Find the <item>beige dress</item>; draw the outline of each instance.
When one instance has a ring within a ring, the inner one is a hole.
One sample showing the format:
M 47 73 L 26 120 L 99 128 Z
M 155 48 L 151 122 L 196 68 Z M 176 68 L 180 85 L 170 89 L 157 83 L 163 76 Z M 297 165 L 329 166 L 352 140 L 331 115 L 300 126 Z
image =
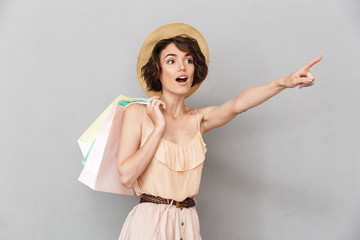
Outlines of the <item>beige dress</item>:
M 143 173 L 137 180 L 134 188 L 137 195 L 144 193 L 178 201 L 182 201 L 188 197 L 193 197 L 198 193 L 205 156 L 207 150 L 200 131 L 200 121 L 198 113 L 195 108 L 197 123 L 197 131 L 194 137 L 186 144 L 176 144 L 162 138 L 153 158 Z M 146 239 L 177 240 L 200 240 L 200 226 L 198 217 L 196 207 L 180 209 L 173 205 L 158 204 L 150 203 L 139 203 L 129 213 L 123 225 L 119 238 L 119 240 L 142 240 Z M 148 132 L 142 136 L 140 147 L 144 144 L 146 140 L 153 130 L 153 125 L 151 120 L 148 116 Z M 144 105 L 143 109 L 146 110 Z

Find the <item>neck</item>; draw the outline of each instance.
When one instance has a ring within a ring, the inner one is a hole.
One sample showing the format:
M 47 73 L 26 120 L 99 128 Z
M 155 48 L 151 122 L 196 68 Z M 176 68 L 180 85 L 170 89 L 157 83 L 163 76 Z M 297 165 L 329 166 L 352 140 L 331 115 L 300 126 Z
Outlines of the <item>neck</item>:
M 166 105 L 166 109 L 164 110 L 164 114 L 168 115 L 174 119 L 176 119 L 178 118 L 185 113 L 185 106 L 184 102 L 185 98 L 185 95 L 175 95 L 167 92 L 163 92 L 160 97 L 160 98 Z

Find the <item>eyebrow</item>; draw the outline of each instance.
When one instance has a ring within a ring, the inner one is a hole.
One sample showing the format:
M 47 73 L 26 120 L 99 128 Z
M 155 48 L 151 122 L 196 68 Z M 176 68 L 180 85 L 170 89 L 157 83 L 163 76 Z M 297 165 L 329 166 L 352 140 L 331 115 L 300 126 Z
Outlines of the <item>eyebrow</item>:
M 178 55 L 174 54 L 170 53 L 171 54 L 167 54 L 164 58 L 164 59 L 170 56 L 172 56 L 176 57 Z M 184 56 L 193 56 L 189 53 L 188 53 Z

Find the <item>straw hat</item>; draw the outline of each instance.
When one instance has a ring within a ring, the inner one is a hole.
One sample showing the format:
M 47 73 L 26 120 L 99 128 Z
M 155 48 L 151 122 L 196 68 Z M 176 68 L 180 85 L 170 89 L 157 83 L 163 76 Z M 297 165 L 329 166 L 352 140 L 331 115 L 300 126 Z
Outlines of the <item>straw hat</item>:
M 152 91 L 148 91 L 146 83 L 141 75 L 141 68 L 147 63 L 151 56 L 154 47 L 160 40 L 169 38 L 174 37 L 178 35 L 185 34 L 197 40 L 200 48 L 205 57 L 207 66 L 208 66 L 209 62 L 209 52 L 207 44 L 204 38 L 198 30 L 191 26 L 183 23 L 171 23 L 158 28 L 149 35 L 144 42 L 141 48 L 138 56 L 137 65 L 137 75 L 140 85 L 145 93 L 150 97 L 155 96 L 160 96 L 161 92 Z M 202 83 L 193 85 L 186 97 L 188 97 L 194 93 L 198 89 L 201 84 Z

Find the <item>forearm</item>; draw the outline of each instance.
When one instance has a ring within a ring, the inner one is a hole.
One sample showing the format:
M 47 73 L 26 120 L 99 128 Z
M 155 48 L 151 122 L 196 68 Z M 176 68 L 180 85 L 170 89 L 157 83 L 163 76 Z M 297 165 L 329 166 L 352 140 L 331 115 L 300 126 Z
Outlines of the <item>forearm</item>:
M 280 92 L 286 88 L 284 85 L 284 78 L 280 78 L 275 80 L 274 80 L 265 84 L 249 88 L 240 93 L 235 99 L 235 103 L 238 109 L 239 109 L 238 112 L 243 112 L 256 106 L 259 105 Z
M 130 157 L 119 166 L 119 172 L 122 183 L 125 187 L 131 188 L 137 179 L 143 172 L 149 164 L 159 145 L 163 133 L 155 128 L 147 139 L 143 146 Z

